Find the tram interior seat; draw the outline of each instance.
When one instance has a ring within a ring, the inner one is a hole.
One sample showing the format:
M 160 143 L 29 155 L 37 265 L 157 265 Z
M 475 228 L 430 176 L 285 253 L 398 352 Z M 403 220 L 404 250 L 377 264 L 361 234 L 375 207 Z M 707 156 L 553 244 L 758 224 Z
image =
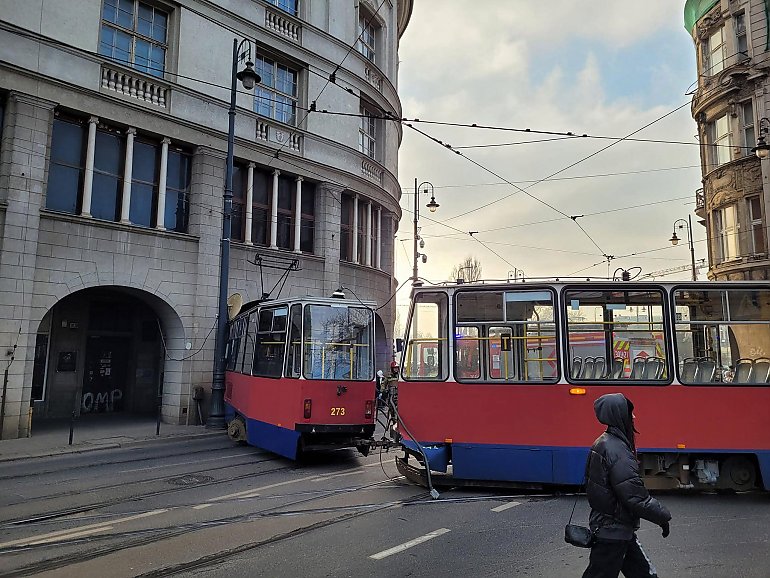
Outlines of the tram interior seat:
M 593 379 L 607 379 L 606 368 L 606 363 L 604 357 L 594 357 L 594 364 Z
M 636 380 L 642 380 L 644 377 L 644 371 L 646 358 L 642 357 L 635 357 L 632 364 L 632 368 L 630 378 Z
M 582 379 L 593 379 L 594 377 L 595 358 L 590 356 L 583 359 L 583 366 L 580 377 Z
M 740 384 L 752 383 L 754 370 L 753 365 L 753 360 L 745 358 L 737 360 L 734 375 L 732 382 Z
M 714 379 L 716 371 L 716 362 L 714 359 L 707 357 L 697 358 L 698 370 L 696 376 L 697 382 L 702 383 L 712 382 Z
M 764 358 L 759 358 L 753 361 L 754 375 L 754 383 L 770 383 L 770 359 Z
M 582 358 L 578 357 L 574 357 L 572 361 L 571 370 L 571 375 L 570 373 L 572 379 L 579 379 L 582 371 Z
M 658 380 L 662 378 L 664 373 L 665 365 L 664 359 L 657 357 L 647 357 L 644 363 L 643 379 L 648 380 Z
M 620 358 L 614 358 L 612 361 L 611 371 L 608 377 L 610 379 L 619 379 L 623 377 L 624 364 L 624 360 Z
M 681 371 L 681 379 L 682 383 L 691 383 L 699 381 L 699 364 L 697 359 L 693 358 L 685 358 L 683 361 Z

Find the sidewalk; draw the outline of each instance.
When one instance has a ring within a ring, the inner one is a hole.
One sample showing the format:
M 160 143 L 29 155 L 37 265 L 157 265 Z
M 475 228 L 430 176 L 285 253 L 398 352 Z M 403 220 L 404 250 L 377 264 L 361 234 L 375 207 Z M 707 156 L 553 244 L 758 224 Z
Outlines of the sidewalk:
M 105 449 L 111 449 L 146 443 L 202 437 L 225 436 L 226 430 L 207 429 L 199 425 L 189 426 L 160 423 L 160 435 L 156 435 L 156 419 L 150 417 L 115 414 L 84 415 L 75 420 L 72 445 L 69 445 L 70 420 L 51 420 L 33 424 L 31 437 L 18 439 L 0 440 L 0 462 L 62 454 L 90 452 Z

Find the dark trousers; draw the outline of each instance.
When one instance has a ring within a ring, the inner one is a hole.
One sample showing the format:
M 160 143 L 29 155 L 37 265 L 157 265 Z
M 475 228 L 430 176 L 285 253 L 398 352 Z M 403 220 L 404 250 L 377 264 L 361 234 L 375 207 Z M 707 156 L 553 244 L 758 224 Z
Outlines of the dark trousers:
M 657 572 L 643 549 L 635 534 L 634 538 L 628 541 L 602 540 L 597 540 L 591 548 L 589 565 L 582 578 L 618 578 L 620 571 L 627 578 L 657 578 Z

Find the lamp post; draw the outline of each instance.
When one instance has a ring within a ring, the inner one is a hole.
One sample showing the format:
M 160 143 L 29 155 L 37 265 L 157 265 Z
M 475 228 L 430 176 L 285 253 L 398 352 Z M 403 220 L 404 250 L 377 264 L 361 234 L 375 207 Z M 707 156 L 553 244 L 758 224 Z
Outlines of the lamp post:
M 244 39 L 239 42 L 235 37 L 233 45 L 232 69 L 230 98 L 225 185 L 223 200 L 223 222 L 221 243 L 217 325 L 210 409 L 206 427 L 214 429 L 225 428 L 224 411 L 225 371 L 225 350 L 227 339 L 227 299 L 229 275 L 229 264 L 232 206 L 232 191 L 234 136 L 236 108 L 237 85 L 239 80 L 246 90 L 251 90 L 262 78 L 254 71 L 251 59 L 251 41 Z M 248 47 L 248 55 L 245 59 L 245 68 L 239 72 L 238 67 L 240 50 L 244 45 Z
M 766 143 L 764 135 L 769 131 L 770 119 L 763 117 L 759 119 L 759 129 L 760 135 L 757 140 L 756 145 L 752 150 L 760 160 L 766 159 L 770 154 L 770 145 Z
M 688 215 L 688 220 L 678 219 L 673 223 L 674 230 L 670 241 L 674 247 L 678 244 L 679 238 L 676 233 L 676 228 L 683 229 L 686 227 L 691 257 L 691 266 L 692 280 L 697 282 L 697 277 L 694 252 L 694 245 L 692 235 L 691 215 Z
M 418 184 L 415 178 L 414 199 L 413 239 L 413 268 L 412 283 L 415 284 L 418 278 L 418 260 L 421 255 L 418 251 L 418 244 L 419 238 L 418 231 L 419 209 L 419 200 L 420 188 L 425 186 L 423 193 L 427 195 L 430 191 L 431 196 L 431 200 L 426 206 L 431 212 L 435 212 L 440 205 L 435 201 L 434 188 L 430 182 L 425 182 Z M 424 264 L 427 260 L 424 254 L 422 256 Z

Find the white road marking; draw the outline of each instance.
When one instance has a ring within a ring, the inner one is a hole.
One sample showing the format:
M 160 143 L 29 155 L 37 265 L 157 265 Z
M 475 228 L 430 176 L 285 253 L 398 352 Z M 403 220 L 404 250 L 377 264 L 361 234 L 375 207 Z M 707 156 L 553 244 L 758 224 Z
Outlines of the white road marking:
M 520 502 L 515 501 L 504 504 L 491 509 L 492 512 L 501 512 L 513 507 L 520 505 Z
M 149 517 L 170 511 L 167 509 L 158 509 L 131 516 L 89 525 L 57 531 L 15 540 L 3 543 L 0 543 L 0 549 L 13 546 L 34 544 L 43 541 L 49 541 L 50 538 L 60 539 L 71 534 L 79 534 L 91 530 L 101 530 L 109 526 L 116 524 Z
M 74 539 L 93 535 L 113 529 L 113 526 L 104 526 L 102 527 L 96 528 L 89 530 L 71 533 L 30 542 L 29 545 L 39 545 Z
M 194 506 L 193 507 L 194 510 L 200 510 L 213 506 L 213 504 L 207 503 L 205 504 L 201 504 Z
M 336 478 L 365 473 L 364 469 L 358 469 L 353 471 L 335 474 L 325 475 L 321 475 L 311 481 L 315 482 L 320 482 Z
M 213 458 L 191 461 L 182 462 L 173 464 L 166 464 L 135 469 L 125 470 L 120 471 L 119 473 L 129 473 L 145 471 L 169 467 L 170 466 L 192 465 L 206 462 L 230 459 L 241 457 L 249 454 L 236 454 L 238 455 L 225 456 L 221 456 Z
M 410 541 L 370 556 L 369 557 L 376 560 L 380 560 L 387 557 L 400 552 L 449 532 L 451 530 L 444 528 L 442 528 Z
M 252 489 L 225 495 L 209 499 L 207 502 L 213 502 L 236 498 L 246 498 L 257 497 L 260 491 L 291 484 L 312 480 L 319 476 L 314 475 L 276 483 Z

